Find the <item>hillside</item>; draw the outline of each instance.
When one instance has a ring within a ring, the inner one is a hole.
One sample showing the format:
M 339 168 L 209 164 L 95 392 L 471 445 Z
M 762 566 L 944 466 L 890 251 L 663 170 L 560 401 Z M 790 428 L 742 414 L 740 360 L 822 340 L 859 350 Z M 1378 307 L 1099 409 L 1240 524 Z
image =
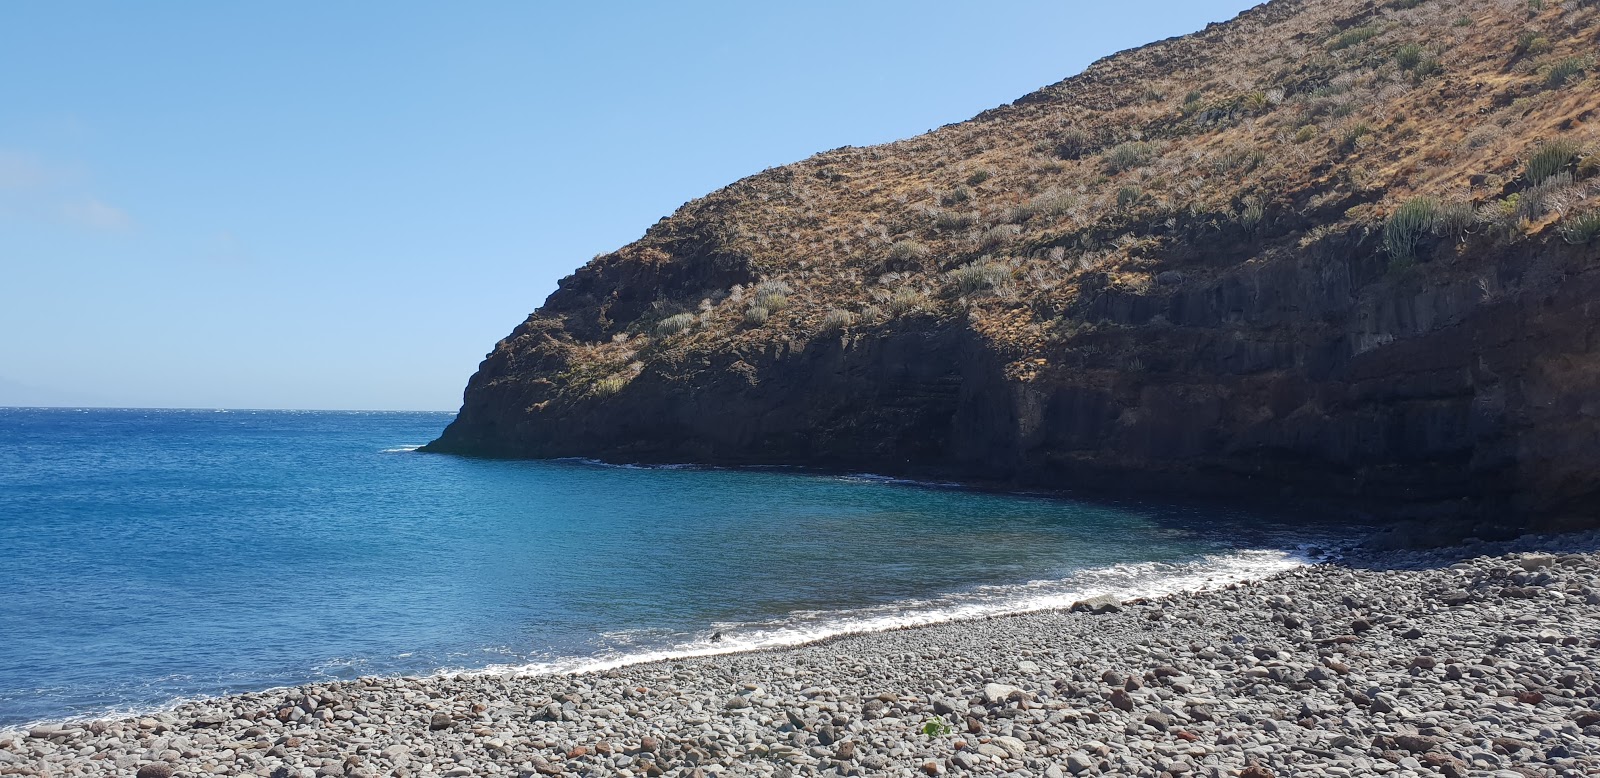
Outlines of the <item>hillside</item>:
M 886 146 L 838 149 L 755 175 L 685 205 L 634 243 L 586 263 L 490 353 L 468 385 L 461 414 L 428 450 L 495 456 L 821 466 L 1050 486 L 1296 499 L 1399 515 L 1516 516 L 1549 526 L 1600 517 L 1600 94 L 1594 74 L 1600 3 L 1514 0 L 1275 0 L 1201 32 L 1114 55 L 1072 77 L 966 121 Z

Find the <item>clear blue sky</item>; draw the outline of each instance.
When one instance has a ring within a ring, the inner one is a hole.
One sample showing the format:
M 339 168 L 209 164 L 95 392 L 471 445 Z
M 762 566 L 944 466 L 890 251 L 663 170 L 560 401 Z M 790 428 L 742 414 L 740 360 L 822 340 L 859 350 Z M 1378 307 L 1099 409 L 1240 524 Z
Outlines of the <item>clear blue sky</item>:
M 1237 0 L 1158 0 L 953 3 L 938 2 L 420 3 L 98 3 L 41 1 L 6 3 L 0 37 L 0 263 L 0 403 L 180 407 L 456 409 L 462 387 L 484 353 L 543 300 L 559 279 L 594 255 L 623 245 L 682 203 L 753 172 L 839 146 L 887 142 L 959 120 L 1076 73 L 1100 56 L 1229 18 L 1254 3 Z

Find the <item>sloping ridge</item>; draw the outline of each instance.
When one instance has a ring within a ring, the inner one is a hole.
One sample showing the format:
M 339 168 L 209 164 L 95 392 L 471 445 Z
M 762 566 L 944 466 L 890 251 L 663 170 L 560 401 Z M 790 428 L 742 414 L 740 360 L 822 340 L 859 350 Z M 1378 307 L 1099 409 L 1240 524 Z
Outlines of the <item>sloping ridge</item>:
M 633 243 L 585 264 L 489 354 L 469 383 L 460 415 L 427 450 L 499 457 L 592 457 L 615 461 L 806 465 L 1055 487 L 1273 498 L 1401 516 L 1442 515 L 1548 527 L 1594 522 L 1600 511 L 1600 283 L 1596 246 L 1597 98 L 1592 57 L 1600 13 L 1591 3 L 1552 3 L 1537 13 L 1521 2 L 1276 0 L 1199 33 L 1134 49 L 975 119 L 882 147 L 838 149 L 749 177 L 684 206 Z

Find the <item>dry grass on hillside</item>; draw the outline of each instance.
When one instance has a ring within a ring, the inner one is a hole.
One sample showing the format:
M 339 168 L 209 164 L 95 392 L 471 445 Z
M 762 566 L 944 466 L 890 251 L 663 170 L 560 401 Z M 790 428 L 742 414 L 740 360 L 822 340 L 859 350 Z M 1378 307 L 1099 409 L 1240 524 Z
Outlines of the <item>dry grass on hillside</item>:
M 971 120 L 886 146 L 835 150 L 745 179 L 686 206 L 640 241 L 594 260 L 598 264 L 677 262 L 671 242 L 693 234 L 749 261 L 760 281 L 679 299 L 664 295 L 634 321 L 611 321 L 599 305 L 602 337 L 569 342 L 567 386 L 584 392 L 615 393 L 648 363 L 679 364 L 710 351 L 752 352 L 818 337 L 859 337 L 909 316 L 959 317 L 1014 357 L 1011 375 L 1024 381 L 1049 360 L 1052 343 L 1072 338 L 1074 305 L 1086 289 L 1116 288 L 1137 295 L 1205 279 L 1242 262 L 1269 261 L 1335 235 L 1370 234 L 1395 273 L 1412 272 L 1419 237 L 1446 238 L 1455 250 L 1429 257 L 1428 272 L 1466 261 L 1484 243 L 1591 240 L 1600 232 L 1600 123 L 1595 60 L 1600 1 L 1506 0 L 1279 0 L 1191 37 L 1165 41 L 1103 60 L 1077 76 Z

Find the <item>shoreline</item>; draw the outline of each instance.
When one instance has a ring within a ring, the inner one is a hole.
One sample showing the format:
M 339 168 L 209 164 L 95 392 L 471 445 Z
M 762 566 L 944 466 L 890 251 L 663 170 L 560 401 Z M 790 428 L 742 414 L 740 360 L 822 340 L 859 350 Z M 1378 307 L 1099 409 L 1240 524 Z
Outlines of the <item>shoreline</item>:
M 427 673 L 381 674 L 346 679 L 326 678 L 211 695 L 201 694 L 72 717 L 41 719 L 20 724 L 0 725 L 0 741 L 39 726 L 83 727 L 96 720 L 128 720 L 171 713 L 187 706 L 212 704 L 243 697 L 284 693 L 339 681 L 352 682 L 364 678 L 383 680 L 414 678 L 424 681 L 485 676 L 504 677 L 548 677 L 593 674 L 648 664 L 790 650 L 845 638 L 927 628 L 1068 609 L 1078 601 L 1110 595 L 1121 600 L 1164 597 L 1180 593 L 1204 591 L 1266 578 L 1285 571 L 1336 560 L 1359 542 L 1356 538 L 1308 538 L 1292 547 L 1223 549 L 1188 561 L 1128 563 L 1074 571 L 1074 576 L 1122 573 L 1143 567 L 1168 567 L 1165 574 L 1142 582 L 1154 586 L 1117 590 L 1095 585 L 985 603 L 970 591 L 884 605 L 826 611 L 828 618 L 810 625 L 793 624 L 794 614 L 764 622 L 740 622 L 753 629 L 754 643 L 741 632 L 716 643 L 701 639 L 619 655 L 572 656 L 528 663 L 442 668 Z M 1072 579 L 1035 581 L 979 587 L 1015 591 L 1060 584 Z M 1279 556 L 1247 564 L 1247 555 Z M 920 483 L 904 482 L 894 484 L 923 488 Z M 706 631 L 722 634 L 714 624 Z
M 1526 763 L 1551 776 L 1600 771 L 1600 589 L 1600 533 L 1589 532 L 1417 552 L 1353 552 L 1340 562 L 1306 566 L 1222 588 L 1134 600 L 1093 613 L 1056 609 L 830 637 L 794 646 L 657 661 L 577 674 L 527 675 L 487 672 L 320 683 L 184 703 L 167 712 L 115 721 L 77 721 L 0 734 L 0 774 L 101 775 L 257 775 L 276 778 L 543 775 L 1021 774 L 1233 775 L 1257 762 L 1264 774 L 1486 775 Z

